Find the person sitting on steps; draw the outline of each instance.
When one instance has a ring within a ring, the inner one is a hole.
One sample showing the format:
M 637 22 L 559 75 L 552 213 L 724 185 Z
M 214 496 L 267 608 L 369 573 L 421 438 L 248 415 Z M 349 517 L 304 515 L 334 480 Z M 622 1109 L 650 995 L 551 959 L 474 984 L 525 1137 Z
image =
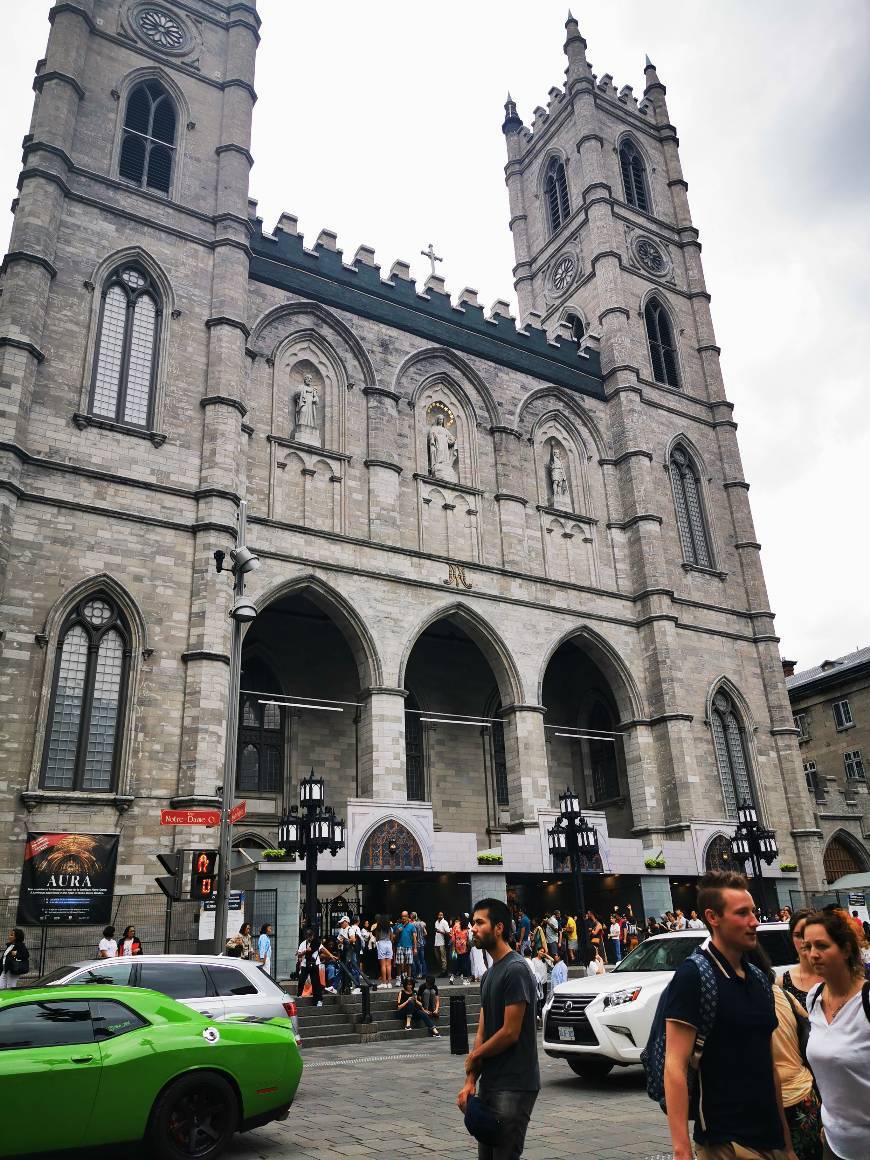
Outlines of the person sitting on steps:
M 404 1020 L 404 1031 L 410 1031 L 414 1021 L 418 1019 L 422 1021 L 433 1037 L 440 1037 L 440 1033 L 436 1027 L 433 1020 L 415 994 L 411 977 L 407 974 L 402 976 L 401 987 L 397 996 L 396 1012 L 398 1017 Z

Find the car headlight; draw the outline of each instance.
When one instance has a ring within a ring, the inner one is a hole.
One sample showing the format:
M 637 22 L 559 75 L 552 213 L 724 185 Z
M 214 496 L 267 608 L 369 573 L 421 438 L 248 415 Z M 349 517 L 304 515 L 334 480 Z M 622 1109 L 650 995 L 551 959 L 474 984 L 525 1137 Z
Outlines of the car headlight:
M 604 997 L 603 1004 L 605 1008 L 609 1007 L 620 1006 L 635 1001 L 641 993 L 642 987 L 635 987 L 637 988 L 623 989 L 609 994 Z

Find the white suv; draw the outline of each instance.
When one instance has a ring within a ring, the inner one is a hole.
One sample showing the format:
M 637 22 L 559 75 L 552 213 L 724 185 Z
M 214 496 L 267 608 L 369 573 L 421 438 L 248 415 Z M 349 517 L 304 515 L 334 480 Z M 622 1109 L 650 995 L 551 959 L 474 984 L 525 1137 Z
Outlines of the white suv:
M 659 999 L 677 967 L 708 938 L 707 932 L 687 930 L 651 937 L 630 952 L 613 971 L 600 976 L 579 978 L 560 985 L 548 998 L 543 1010 L 542 1047 L 547 1055 L 565 1060 L 576 1074 L 589 1079 L 603 1077 L 616 1065 L 623 1066 L 640 1063 L 640 1053 L 646 1045 Z M 758 926 L 758 939 L 777 971 L 795 965 L 795 954 L 787 923 L 769 923 Z
M 243 1017 L 267 1019 L 275 1017 L 290 1018 L 296 1034 L 297 1024 L 295 1000 L 267 975 L 256 962 L 225 956 L 203 955 L 147 955 L 75 962 L 59 968 L 37 980 L 33 985 L 85 984 L 128 985 L 151 989 L 175 999 L 214 1020 Z

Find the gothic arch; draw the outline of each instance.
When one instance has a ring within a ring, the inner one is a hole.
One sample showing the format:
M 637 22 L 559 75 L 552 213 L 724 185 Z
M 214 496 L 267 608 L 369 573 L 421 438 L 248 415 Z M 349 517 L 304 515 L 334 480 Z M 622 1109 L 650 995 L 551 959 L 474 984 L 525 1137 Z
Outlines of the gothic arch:
M 119 249 L 105 256 L 95 267 L 89 281 L 92 285 L 90 317 L 88 325 L 88 334 L 80 393 L 79 411 L 88 412 L 101 313 L 104 284 L 113 272 L 123 265 L 140 265 L 151 278 L 160 297 L 160 321 L 156 354 L 156 375 L 153 388 L 152 430 L 160 430 L 162 423 L 171 329 L 176 300 L 171 280 L 161 264 L 143 247 L 135 245 Z
M 400 662 L 398 678 L 398 686 L 404 689 L 408 661 L 415 645 L 427 628 L 442 620 L 453 619 L 478 646 L 489 664 L 498 685 L 503 707 L 523 702 L 522 682 L 518 670 L 509 650 L 499 634 L 478 612 L 461 602 L 454 602 L 429 613 L 410 635 Z
M 758 755 L 754 737 L 757 727 L 748 702 L 735 684 L 724 674 L 711 685 L 706 702 L 706 722 L 710 728 L 710 743 L 713 748 L 713 756 L 720 779 L 726 816 L 736 817 L 736 810 L 740 804 L 740 770 L 736 767 L 730 742 L 726 745 L 728 757 L 719 750 L 725 743 L 721 737 L 717 738 L 717 726 L 714 717 L 716 696 L 721 693 L 730 700 L 739 731 L 747 785 L 760 819 L 764 817 L 765 809 L 763 789 L 759 775 Z M 728 809 L 729 792 L 726 779 L 730 781 L 735 800 L 733 814 Z
M 120 162 L 126 112 L 129 97 L 135 87 L 149 80 L 155 80 L 164 88 L 174 104 L 176 115 L 176 131 L 172 172 L 169 190 L 166 196 L 170 199 L 175 198 L 179 190 L 184 159 L 187 127 L 193 118 L 187 97 L 170 73 L 157 65 L 149 65 L 130 71 L 117 86 L 118 93 L 116 125 L 109 171 L 112 175 L 117 174 Z
M 381 661 L 373 638 L 360 615 L 344 595 L 316 575 L 308 574 L 281 583 L 262 595 L 256 602 L 259 611 L 263 611 L 271 604 L 291 594 L 299 594 L 309 599 L 333 620 L 341 630 L 357 665 L 361 688 L 377 687 L 383 684 L 383 673 Z
M 414 824 L 407 818 L 401 822 L 392 815 L 381 818 L 369 827 L 357 846 L 355 864 L 362 870 L 430 870 L 431 863 L 423 836 L 417 833 Z M 395 855 L 389 854 L 388 845 L 390 841 L 395 841 L 397 846 Z
M 454 351 L 440 347 L 431 347 L 413 353 L 405 359 L 396 372 L 392 389 L 399 395 L 406 381 L 413 377 L 416 381 L 408 393 L 408 401 L 413 408 L 426 386 L 436 377 L 444 378 L 462 395 L 476 423 L 483 422 L 485 418 L 492 424 L 499 424 L 499 408 L 489 388 L 475 369 L 464 359 Z M 445 364 L 455 373 L 445 372 L 443 366 L 436 366 L 428 373 L 419 373 L 417 368 L 430 362 Z M 473 398 L 475 392 L 479 397 L 486 415 L 479 414 Z
M 599 457 L 604 459 L 609 453 L 606 441 L 596 421 L 571 393 L 555 386 L 544 386 L 533 390 L 518 404 L 513 426 L 523 432 L 531 406 L 543 398 L 552 397 L 557 405 L 550 408 L 532 422 L 531 435 L 537 425 L 546 415 L 557 414 L 565 423 L 570 423 L 582 443 L 592 442 Z M 580 431 L 585 431 L 587 435 L 585 441 Z
M 715 529 L 712 514 L 709 485 L 710 475 L 703 456 L 693 441 L 685 433 L 679 433 L 670 440 L 666 450 L 663 466 L 669 477 L 678 525 L 678 534 L 687 563 L 693 562 L 687 555 L 687 545 L 682 542 L 682 533 L 679 526 L 680 516 L 680 507 L 677 494 L 677 484 L 674 479 L 671 462 L 674 451 L 682 450 L 694 467 L 697 477 L 696 481 L 700 495 L 700 527 L 696 533 L 705 540 L 709 562 L 708 567 L 714 570 L 717 566 L 717 557 Z M 691 522 L 684 503 L 683 509 L 686 521 Z M 691 532 L 687 531 L 687 535 L 691 537 Z
M 645 345 L 653 380 L 659 385 L 680 391 L 685 380 L 682 362 L 681 347 L 681 326 L 673 304 L 660 287 L 652 287 L 640 298 L 639 313 L 642 324 Z M 653 362 L 650 337 L 647 326 L 646 313 L 647 307 L 654 301 L 659 304 L 667 318 L 671 330 L 677 383 L 671 383 L 656 377 Z
M 593 516 L 596 506 L 589 477 L 588 466 L 592 457 L 590 453 L 591 433 L 583 430 L 570 414 L 559 408 L 552 407 L 538 415 L 532 427 L 531 438 L 535 461 L 535 471 L 539 494 L 539 501 L 546 506 L 552 506 L 547 485 L 547 470 L 542 453 L 547 444 L 556 441 L 561 445 L 568 458 L 567 471 L 570 497 L 573 502 L 571 509 L 574 513 Z
M 581 640 L 584 648 L 606 678 L 619 713 L 620 723 L 646 718 L 648 714 L 639 689 L 629 669 L 612 645 L 596 631 L 584 625 L 570 629 L 561 634 L 547 649 L 540 667 L 537 685 L 537 699 L 539 704 L 543 704 L 543 684 L 550 661 L 560 647 L 570 640 Z
M 636 135 L 629 130 L 625 130 L 617 139 L 615 146 L 615 152 L 620 181 L 618 188 L 622 191 L 624 199 L 630 206 L 650 215 L 655 214 L 655 200 L 653 196 L 652 183 L 653 161 L 648 151 Z M 644 182 L 646 197 L 648 204 L 646 208 L 638 207 L 628 199 L 624 186 L 621 151 L 626 144 L 632 146 L 640 158 L 644 171 Z
M 870 870 L 870 857 L 859 841 L 845 829 L 840 828 L 829 839 L 824 849 L 823 860 L 826 878 L 829 884 L 846 873 L 859 873 Z M 851 869 L 844 868 L 851 865 Z
M 717 870 L 740 869 L 740 864 L 734 862 L 731 852 L 730 837 L 721 831 L 711 836 L 704 849 L 703 862 L 705 872 Z
M 57 599 L 47 615 L 39 640 L 44 644 L 44 664 L 34 732 L 34 741 L 28 787 L 35 790 L 39 783 L 50 708 L 59 635 L 67 616 L 84 597 L 102 592 L 116 601 L 125 619 L 130 636 L 130 654 L 126 681 L 124 718 L 122 723 L 117 761 L 116 795 L 128 795 L 131 778 L 131 753 L 138 706 L 138 693 L 143 659 L 150 657 L 153 651 L 148 645 L 147 624 L 138 602 L 121 583 L 108 573 L 100 573 L 79 581 Z
M 376 385 L 376 376 L 372 362 L 364 347 L 348 325 L 329 310 L 315 302 L 283 303 L 270 309 L 255 323 L 248 344 L 248 354 L 270 359 L 289 335 L 283 334 L 270 345 L 266 340 L 266 333 L 273 324 L 285 319 L 292 319 L 301 315 L 313 318 L 328 330 L 332 331 L 349 349 L 357 365 L 363 385 Z

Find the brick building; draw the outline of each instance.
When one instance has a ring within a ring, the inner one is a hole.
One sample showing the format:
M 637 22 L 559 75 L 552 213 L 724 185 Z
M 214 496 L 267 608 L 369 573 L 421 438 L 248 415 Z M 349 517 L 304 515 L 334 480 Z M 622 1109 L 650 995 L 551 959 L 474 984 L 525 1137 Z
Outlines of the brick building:
M 817 820 L 824 839 L 823 859 L 826 879 L 829 883 L 846 874 L 870 870 L 870 803 L 865 766 L 870 752 L 870 648 L 865 648 L 796 673 L 794 662 L 783 662 L 807 787 L 815 802 Z
M 664 86 L 648 62 L 642 101 L 591 71 L 576 21 L 566 23 L 566 79 L 527 129 L 509 99 L 503 125 L 520 322 L 501 300 L 485 313 L 471 288 L 451 296 L 437 275 L 416 287 L 404 261 L 382 270 L 368 246 L 346 255 L 329 229 L 305 243 L 289 213 L 266 232 L 248 193 L 258 16 L 251 0 L 72 0 L 54 5 L 46 59 L 39 64 L 0 302 L 2 698 L 2 812 L 12 839 L 0 854 L 0 889 L 17 892 L 25 831 L 120 832 L 118 891 L 151 889 L 157 852 L 173 840 L 156 823 L 160 805 L 213 803 L 220 782 L 228 695 L 229 585 L 214 569 L 213 551 L 231 547 L 240 497 L 249 501 L 248 541 L 263 561 L 248 590 L 260 610 L 245 639 L 238 787 L 249 813 L 235 840 L 250 851 L 274 844 L 277 821 L 312 765 L 348 826 L 347 848 L 323 865 L 327 881 L 364 884 L 375 906 L 415 873 L 420 894 L 457 906 L 472 890 L 527 891 L 535 906 L 557 889 L 544 835 L 566 782 L 576 786 L 600 836 L 602 873 L 589 875 L 592 900 L 662 910 L 723 854 L 739 800 L 750 794 L 809 891 L 822 885 L 821 839 L 804 782 L 740 459 Z M 299 874 L 285 864 L 270 870 L 292 915 Z M 798 882 L 774 865 L 767 872 L 782 894 Z M 480 853 L 501 854 L 501 865 L 478 865 Z

